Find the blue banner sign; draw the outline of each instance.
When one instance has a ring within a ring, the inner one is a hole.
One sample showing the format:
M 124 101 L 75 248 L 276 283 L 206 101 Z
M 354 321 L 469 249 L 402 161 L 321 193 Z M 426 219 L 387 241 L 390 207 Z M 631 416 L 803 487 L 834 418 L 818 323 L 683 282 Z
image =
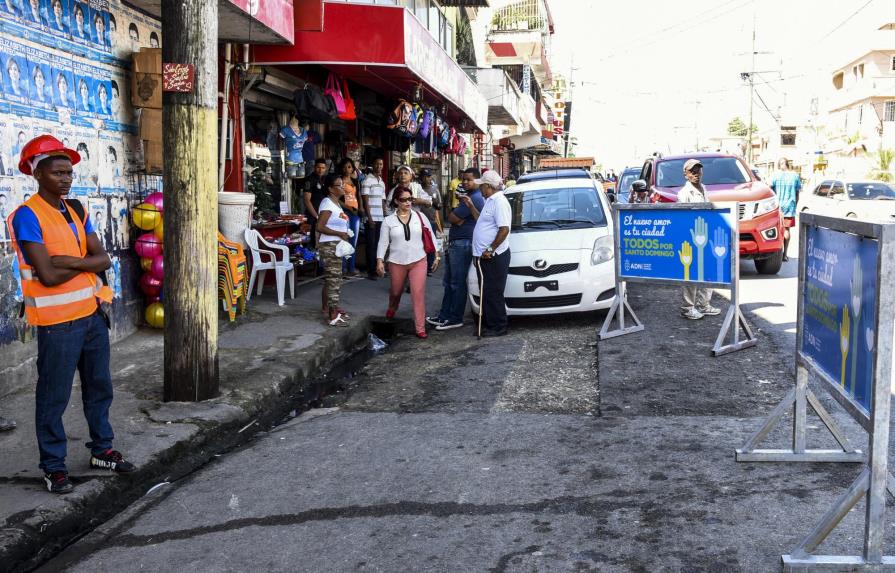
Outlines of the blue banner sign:
M 809 226 L 807 230 L 807 256 L 804 289 L 802 293 L 803 321 L 801 348 L 802 356 L 809 359 L 833 381 L 837 383 L 849 400 L 869 415 L 873 372 L 875 313 L 877 286 L 876 270 L 879 245 L 877 240 L 825 228 Z
M 648 279 L 700 283 L 731 284 L 731 274 L 731 257 L 735 242 L 736 220 L 731 208 L 697 209 L 664 208 L 628 210 L 621 206 L 618 218 L 619 254 L 619 279 Z

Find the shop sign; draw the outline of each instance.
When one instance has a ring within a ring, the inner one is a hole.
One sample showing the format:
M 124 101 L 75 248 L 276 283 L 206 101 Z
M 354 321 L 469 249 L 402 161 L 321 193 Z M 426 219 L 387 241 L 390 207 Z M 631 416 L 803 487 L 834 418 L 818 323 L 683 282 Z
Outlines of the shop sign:
M 190 93 L 194 90 L 195 69 L 192 64 L 163 63 L 163 91 L 168 92 L 173 92 Z

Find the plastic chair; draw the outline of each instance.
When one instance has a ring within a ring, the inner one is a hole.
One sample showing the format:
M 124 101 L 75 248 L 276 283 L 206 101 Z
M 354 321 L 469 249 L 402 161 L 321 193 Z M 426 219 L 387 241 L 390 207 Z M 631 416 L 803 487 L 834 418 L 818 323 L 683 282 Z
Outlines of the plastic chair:
M 259 274 L 257 295 L 261 295 L 267 270 L 274 270 L 276 274 L 278 303 L 281 307 L 284 303 L 284 281 L 289 277 L 289 283 L 291 298 L 295 298 L 294 264 L 289 259 L 289 250 L 286 246 L 273 244 L 264 240 L 258 231 L 251 229 L 246 229 L 244 235 L 246 241 L 252 254 L 252 269 L 246 297 L 250 300 L 257 275 Z M 277 258 L 276 251 L 282 252 L 282 260 Z M 265 247 L 270 249 L 260 248 L 259 244 Z M 265 262 L 264 257 L 270 259 Z

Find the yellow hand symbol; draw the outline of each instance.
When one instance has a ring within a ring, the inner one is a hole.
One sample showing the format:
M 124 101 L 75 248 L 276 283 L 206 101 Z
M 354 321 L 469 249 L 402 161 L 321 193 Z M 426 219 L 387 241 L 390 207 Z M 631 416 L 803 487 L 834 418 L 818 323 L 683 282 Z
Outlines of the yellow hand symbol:
M 681 250 L 678 250 L 679 258 L 684 268 L 684 281 L 690 281 L 690 267 L 693 260 L 692 249 L 690 243 L 686 241 L 684 241 L 681 246 Z
M 845 378 L 846 362 L 849 349 L 850 323 L 850 319 L 848 305 L 844 305 L 842 311 L 842 318 L 840 328 L 840 350 L 842 355 L 841 372 L 841 386 L 845 389 Z

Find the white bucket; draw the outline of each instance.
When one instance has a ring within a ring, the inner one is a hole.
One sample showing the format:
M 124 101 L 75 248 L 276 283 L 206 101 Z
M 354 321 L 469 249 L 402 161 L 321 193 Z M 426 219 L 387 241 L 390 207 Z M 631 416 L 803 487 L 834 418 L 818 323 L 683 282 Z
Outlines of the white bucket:
M 226 239 L 246 246 L 244 235 L 244 231 L 251 226 L 252 213 L 255 200 L 255 194 L 248 192 L 218 192 L 219 229 Z

